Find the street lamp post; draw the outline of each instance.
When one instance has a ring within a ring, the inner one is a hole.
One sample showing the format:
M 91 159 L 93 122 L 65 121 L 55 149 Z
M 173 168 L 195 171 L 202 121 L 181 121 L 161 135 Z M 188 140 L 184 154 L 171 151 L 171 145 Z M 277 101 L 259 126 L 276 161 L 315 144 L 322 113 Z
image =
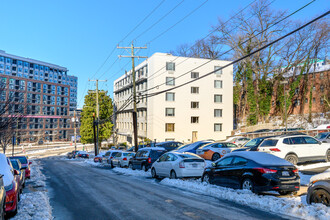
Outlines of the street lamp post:
M 285 110 L 285 133 L 287 133 L 287 111 L 286 96 L 285 87 L 288 83 L 288 81 L 286 80 L 282 81 L 280 81 L 280 84 L 283 85 L 284 91 L 284 96 Z

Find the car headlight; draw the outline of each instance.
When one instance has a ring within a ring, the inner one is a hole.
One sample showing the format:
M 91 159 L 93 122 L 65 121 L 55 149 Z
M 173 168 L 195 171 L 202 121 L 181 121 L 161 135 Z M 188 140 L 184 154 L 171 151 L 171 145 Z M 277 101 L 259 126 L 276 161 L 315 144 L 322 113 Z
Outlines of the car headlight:
M 9 185 L 4 187 L 6 191 L 9 191 L 13 189 L 13 184 L 12 183 Z

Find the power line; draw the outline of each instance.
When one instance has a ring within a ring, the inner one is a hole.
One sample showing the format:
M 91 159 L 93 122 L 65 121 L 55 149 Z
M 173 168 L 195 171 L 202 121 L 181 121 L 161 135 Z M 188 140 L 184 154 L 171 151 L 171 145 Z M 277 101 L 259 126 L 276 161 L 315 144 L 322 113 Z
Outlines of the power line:
M 274 44 L 291 35 L 297 32 L 311 24 L 320 19 L 328 15 L 329 15 L 330 11 L 327 11 L 327 12 L 321 15 L 307 23 L 292 31 L 273 41 L 250 53 L 240 58 L 235 60 L 216 70 L 210 72 L 200 77 L 189 81 L 177 86 L 162 91 L 147 95 L 144 96 L 146 97 L 151 97 L 170 91 L 181 87 L 201 79 L 214 73 L 238 62 L 239 62 L 244 59 Z
M 263 33 L 284 20 L 292 16 L 308 6 L 312 3 L 316 1 L 317 0 L 313 0 L 302 7 L 300 8 L 288 15 L 271 25 L 269 27 L 253 36 L 249 38 L 235 47 L 232 48 L 219 55 L 196 67 L 190 70 L 185 73 L 181 74 L 180 76 L 176 77 L 176 79 L 180 78 L 193 71 L 205 65 L 222 56 L 228 53 L 238 47 L 241 46 L 252 39 Z M 153 89 L 158 88 L 163 85 L 167 83 L 165 82 L 164 82 L 142 92 L 144 92 L 144 93 Z M 189 59 L 188 57 L 187 59 L 182 62 L 180 63 L 182 63 Z M 170 82 L 172 81 L 174 80 L 170 80 Z

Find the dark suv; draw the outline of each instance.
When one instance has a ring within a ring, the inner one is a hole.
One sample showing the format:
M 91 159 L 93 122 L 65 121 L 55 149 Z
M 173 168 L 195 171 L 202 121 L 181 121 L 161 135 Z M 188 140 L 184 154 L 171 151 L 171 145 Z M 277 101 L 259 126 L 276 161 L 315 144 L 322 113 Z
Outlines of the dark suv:
M 151 168 L 152 164 L 163 154 L 166 152 L 165 148 L 159 147 L 149 147 L 145 148 L 139 149 L 134 157 L 130 159 L 129 163 L 129 167 L 134 170 L 135 169 L 140 169 L 146 171 Z
M 183 143 L 175 141 L 167 141 L 165 142 L 161 142 L 156 144 L 156 147 L 161 147 L 165 148 L 166 151 L 170 151 L 175 150 L 179 147 L 183 145 Z

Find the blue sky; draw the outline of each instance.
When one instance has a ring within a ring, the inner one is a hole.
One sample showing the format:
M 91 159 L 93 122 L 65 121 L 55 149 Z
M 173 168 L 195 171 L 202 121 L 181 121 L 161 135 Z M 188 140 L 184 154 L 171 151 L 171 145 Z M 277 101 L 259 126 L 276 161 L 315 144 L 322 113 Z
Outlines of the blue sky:
M 113 81 L 124 73 L 120 70 L 129 62 L 128 58 L 123 58 L 116 62 L 116 57 L 125 51 L 116 49 L 106 63 L 96 75 L 95 74 L 113 49 L 124 37 L 158 5 L 163 1 L 161 0 L 97 0 L 93 1 L 81 0 L 58 0 L 54 1 L 36 0 L 19 0 L 13 1 L 1 0 L 0 50 L 4 50 L 8 53 L 40 60 L 69 68 L 69 74 L 78 76 L 78 106 L 83 106 L 83 97 L 88 89 L 95 88 L 95 82 L 88 82 L 89 78 L 107 79 L 107 83 L 100 83 L 100 88 L 108 90 L 112 97 Z M 207 35 L 212 25 L 216 25 L 218 16 L 225 19 L 250 3 L 253 0 L 208 0 L 205 4 L 190 16 L 160 37 L 148 44 L 148 49 L 141 51 L 139 55 L 150 56 L 156 52 L 168 52 L 175 49 L 183 43 L 191 43 Z M 185 0 L 171 13 L 160 22 L 147 32 L 143 32 L 160 18 L 171 10 L 176 5 L 183 0 L 165 0 L 158 9 L 119 45 L 128 47 L 133 39 L 136 46 L 143 46 L 204 2 L 206 0 Z M 329 9 L 329 0 L 316 0 L 314 3 L 292 18 L 307 21 Z M 271 6 L 276 10 L 287 10 L 291 13 L 311 0 L 275 0 Z M 131 64 L 127 64 L 126 70 L 130 69 Z M 142 36 L 136 39 L 138 35 Z

